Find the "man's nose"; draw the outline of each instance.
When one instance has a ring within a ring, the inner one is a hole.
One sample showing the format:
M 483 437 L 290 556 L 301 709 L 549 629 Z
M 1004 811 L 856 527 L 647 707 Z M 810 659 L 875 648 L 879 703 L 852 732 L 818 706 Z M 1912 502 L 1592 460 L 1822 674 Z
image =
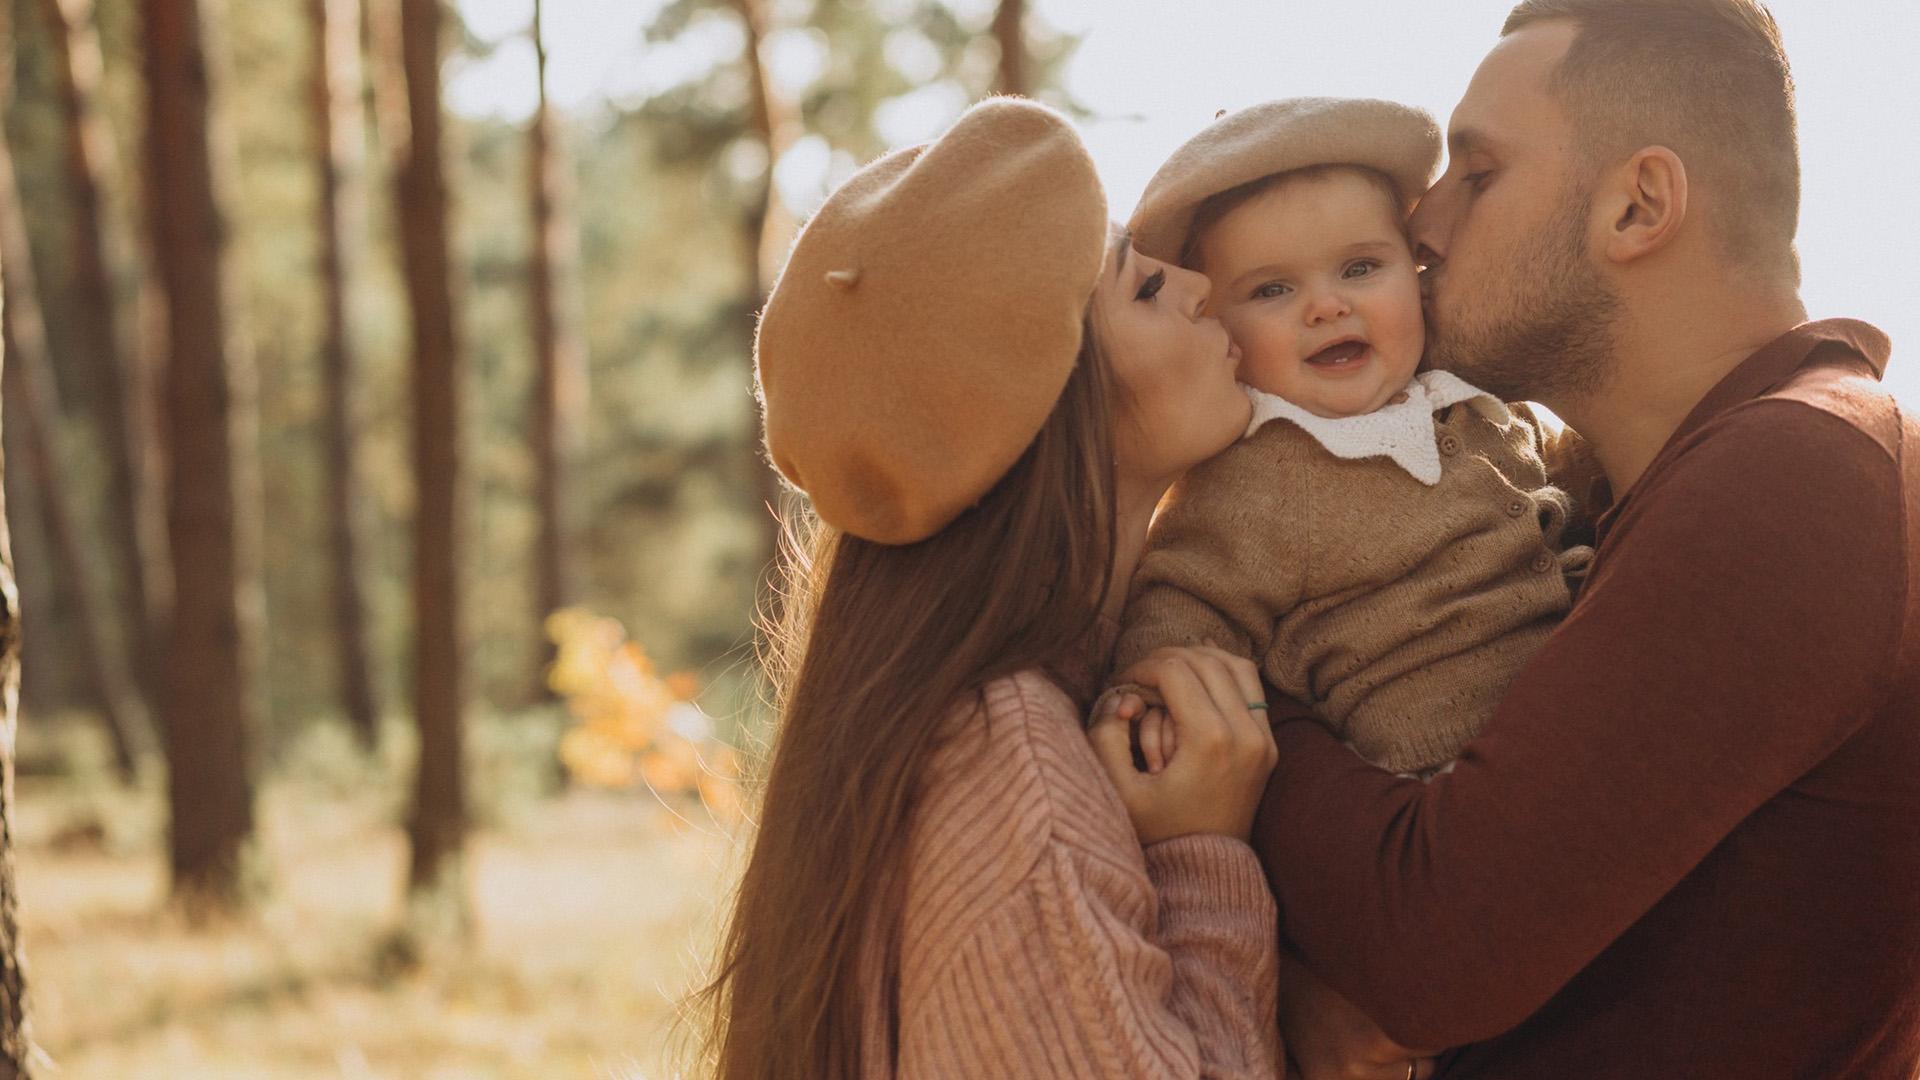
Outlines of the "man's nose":
M 1445 245 L 1442 223 L 1444 215 L 1443 199 L 1436 185 L 1422 197 L 1408 221 L 1408 232 L 1417 264 L 1431 269 L 1445 261 Z

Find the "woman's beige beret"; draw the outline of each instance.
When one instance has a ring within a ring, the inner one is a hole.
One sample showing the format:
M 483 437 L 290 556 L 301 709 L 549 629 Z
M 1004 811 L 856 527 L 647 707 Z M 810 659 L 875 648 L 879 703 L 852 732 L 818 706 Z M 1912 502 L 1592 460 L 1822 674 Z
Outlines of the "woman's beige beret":
M 1150 181 L 1129 223 L 1135 247 L 1142 253 L 1167 262 L 1178 262 L 1197 209 L 1208 197 L 1268 176 L 1315 166 L 1342 164 L 1370 167 L 1391 178 L 1408 210 L 1430 183 L 1440 157 L 1441 135 L 1433 118 L 1421 109 L 1374 99 L 1296 98 L 1263 103 L 1223 116 L 1175 150 Z
M 833 192 L 801 232 L 761 316 L 755 358 L 769 457 L 782 476 L 808 495 L 821 518 L 838 529 L 875 542 L 900 545 L 928 538 L 980 499 L 1015 463 L 1043 426 L 1077 361 L 1086 310 L 1104 261 L 1110 231 L 1104 195 L 1089 155 L 1068 120 L 1046 107 L 1022 99 L 996 98 L 977 104 L 935 142 L 889 154 L 866 166 Z

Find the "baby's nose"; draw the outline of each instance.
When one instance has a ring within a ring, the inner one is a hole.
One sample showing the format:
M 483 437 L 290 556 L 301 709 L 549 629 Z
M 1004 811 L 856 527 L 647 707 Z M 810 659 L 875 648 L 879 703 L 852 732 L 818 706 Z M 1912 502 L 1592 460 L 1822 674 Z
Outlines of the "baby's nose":
M 1349 313 L 1351 308 L 1343 293 L 1337 290 L 1327 290 L 1316 293 L 1308 307 L 1309 321 L 1315 323 L 1322 322 L 1341 317 Z

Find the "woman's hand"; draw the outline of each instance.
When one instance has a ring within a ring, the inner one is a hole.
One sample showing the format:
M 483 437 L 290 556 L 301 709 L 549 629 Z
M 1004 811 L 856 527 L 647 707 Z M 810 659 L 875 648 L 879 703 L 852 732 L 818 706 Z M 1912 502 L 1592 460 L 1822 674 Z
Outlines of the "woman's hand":
M 1133 761 L 1131 725 L 1139 701 L 1112 703 L 1095 722 L 1088 735 L 1121 796 L 1143 845 L 1193 833 L 1217 833 L 1245 840 L 1277 752 L 1261 699 L 1262 689 L 1253 663 L 1211 646 L 1162 648 L 1120 675 L 1117 681 L 1137 683 L 1158 692 L 1171 725 L 1169 744 L 1177 740 L 1178 750 L 1154 773 L 1138 772 Z
M 1401 1047 L 1386 1036 L 1364 1013 L 1336 991 L 1319 981 L 1300 961 L 1283 955 L 1280 967 L 1279 1017 L 1283 1047 L 1290 1061 L 1288 1080 L 1425 1080 L 1435 1074 L 1433 1055 Z

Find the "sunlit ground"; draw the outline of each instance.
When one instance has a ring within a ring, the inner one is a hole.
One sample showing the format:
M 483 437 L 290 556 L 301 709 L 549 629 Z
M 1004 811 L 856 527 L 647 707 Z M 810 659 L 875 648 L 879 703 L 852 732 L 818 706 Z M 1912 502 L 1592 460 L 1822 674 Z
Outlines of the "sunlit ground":
M 669 1077 L 668 1034 L 678 1005 L 709 948 L 731 845 L 710 823 L 687 827 L 646 795 L 575 791 L 560 797 L 503 799 L 472 844 L 471 868 L 479 931 L 472 946 L 410 975 L 398 971 L 382 944 L 396 920 L 406 854 L 391 771 L 357 764 L 341 739 L 321 739 L 294 756 L 262 796 L 261 819 L 276 881 L 260 917 L 252 924 L 194 935 L 161 909 L 165 872 L 158 785 L 130 794 L 102 782 L 23 776 L 17 802 L 17 859 L 36 1039 L 58 1066 L 41 1072 L 69 1080 L 343 1078 Z M 528 773 L 510 766 L 480 771 L 482 779 Z

